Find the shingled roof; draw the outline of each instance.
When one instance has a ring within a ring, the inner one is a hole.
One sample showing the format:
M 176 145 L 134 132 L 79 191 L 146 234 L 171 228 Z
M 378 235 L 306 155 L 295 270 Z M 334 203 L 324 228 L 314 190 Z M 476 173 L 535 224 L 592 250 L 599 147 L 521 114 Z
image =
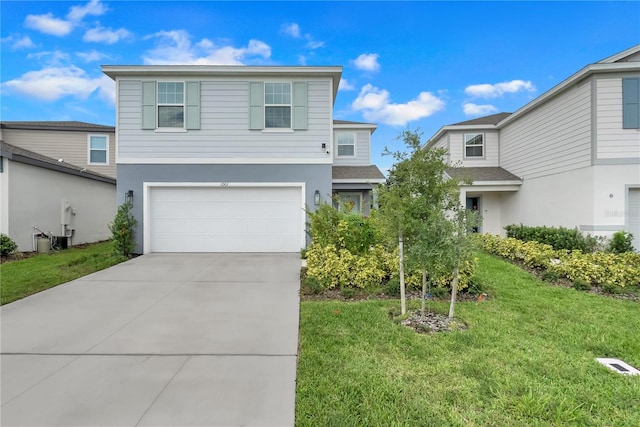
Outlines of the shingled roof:
M 447 170 L 447 174 L 452 178 L 465 181 L 480 182 L 516 181 L 520 182 L 523 180 L 515 175 L 500 167 L 462 167 L 458 168 L 452 168 Z
M 513 113 L 502 112 L 495 114 L 486 116 L 449 125 L 447 126 L 451 126 L 486 125 L 495 125 Z
M 115 127 L 76 121 L 2 121 L 0 124 L 1 128 L 6 129 L 42 130 L 71 131 L 111 132 L 115 132 Z
M 116 180 L 111 177 L 87 170 L 78 166 L 54 159 L 50 157 L 28 150 L 0 141 L 0 155 L 14 161 L 60 172 L 95 180 L 112 184 L 116 184 Z
M 364 182 L 383 182 L 386 178 L 378 168 L 374 165 L 367 166 L 332 166 L 332 178 L 334 181 L 339 180 L 360 180 Z

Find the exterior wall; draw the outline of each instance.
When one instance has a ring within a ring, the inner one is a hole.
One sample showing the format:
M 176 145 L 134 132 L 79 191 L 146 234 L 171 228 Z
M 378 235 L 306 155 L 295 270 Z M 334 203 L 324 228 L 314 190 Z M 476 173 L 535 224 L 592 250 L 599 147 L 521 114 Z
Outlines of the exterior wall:
M 118 180 L 117 199 L 119 204 L 124 203 L 125 193 L 129 190 L 133 190 L 134 196 L 132 212 L 138 222 L 136 230 L 136 253 L 142 253 L 144 237 L 143 226 L 143 183 L 148 182 L 255 182 L 304 182 L 306 191 L 306 204 L 310 210 L 314 209 L 314 194 L 317 189 L 321 196 L 321 203 L 331 203 L 331 165 L 224 165 L 216 164 L 172 165 L 118 164 Z
M 75 131 L 44 130 L 2 129 L 2 137 L 6 143 L 56 159 L 62 158 L 67 163 L 86 168 L 95 172 L 116 178 L 115 149 L 115 133 Z M 88 165 L 88 135 L 107 135 L 109 144 L 108 155 L 108 165 Z
M 142 129 L 142 80 L 117 80 L 118 108 L 117 116 L 118 138 L 118 163 L 229 163 L 244 164 L 267 163 L 331 163 L 332 157 L 320 144 L 325 143 L 328 148 L 332 147 L 332 84 L 330 79 L 291 79 L 282 81 L 307 81 L 308 128 L 304 130 L 249 130 L 249 95 L 250 81 L 246 78 L 235 78 L 227 77 L 201 81 L 201 128 L 197 130 L 166 132 Z M 175 81 L 184 81 L 184 77 L 175 77 Z
M 370 131 L 366 130 L 345 130 L 341 129 L 335 131 L 334 134 L 343 133 L 351 133 L 355 134 L 355 157 L 337 157 L 337 147 L 333 148 L 333 165 L 350 166 L 366 166 L 370 165 Z M 333 141 L 336 141 L 335 137 Z
M 450 164 L 452 163 L 452 159 L 450 146 L 449 141 L 449 135 L 450 134 L 446 133 L 433 145 L 433 148 L 442 149 L 448 150 L 447 151 L 446 158 L 446 162 Z
M 521 178 L 529 179 L 552 175 L 591 166 L 591 87 L 590 80 L 584 80 L 560 95 L 504 126 L 500 131 L 500 166 Z
M 8 235 L 17 243 L 19 251 L 33 251 L 33 241 L 34 225 L 45 232 L 52 232 L 55 236 L 63 235 L 61 220 L 62 201 L 68 201 L 75 214 L 71 216 L 71 227 L 74 231 L 71 241 L 73 245 L 110 239 L 108 224 L 113 221 L 116 211 L 116 186 L 110 184 L 10 161 L 8 171 L 3 172 L 3 184 L 7 180 L 8 194 L 7 200 L 8 210 Z
M 448 132 L 449 160 L 452 164 L 459 162 L 461 167 L 495 167 L 500 166 L 499 133 L 495 131 L 477 130 L 479 131 L 466 130 L 461 132 L 455 131 Z M 485 141 L 484 154 L 483 158 L 465 158 L 464 153 L 465 149 L 464 144 L 464 135 L 471 133 L 480 133 L 484 134 Z
M 481 223 L 478 231 L 481 233 L 486 233 L 498 235 L 504 235 L 504 225 L 502 221 L 502 210 L 501 206 L 502 202 L 502 192 L 481 192 L 473 191 L 473 188 L 465 186 L 461 188 L 462 191 L 466 191 L 465 197 L 479 197 L 480 199 L 478 209 L 481 216 Z
M 0 233 L 8 235 L 9 233 L 9 212 L 8 208 L 9 186 L 9 178 L 8 180 L 10 163 L 8 159 L 0 156 L 0 229 Z
M 596 162 L 607 163 L 627 163 L 631 162 L 640 163 L 640 129 L 622 129 L 622 76 L 605 76 L 595 79 L 595 102 L 596 106 L 595 131 L 595 150 Z

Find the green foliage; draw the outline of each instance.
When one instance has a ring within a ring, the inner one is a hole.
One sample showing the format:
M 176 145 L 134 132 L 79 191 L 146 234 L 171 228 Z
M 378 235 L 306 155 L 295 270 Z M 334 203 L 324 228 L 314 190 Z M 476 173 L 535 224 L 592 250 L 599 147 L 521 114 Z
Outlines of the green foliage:
M 134 229 L 137 223 L 131 212 L 131 204 L 126 203 L 119 206 L 115 217 L 113 223 L 108 226 L 112 234 L 112 241 L 115 254 L 124 257 L 131 257 L 135 248 Z
M 640 254 L 629 252 L 620 254 L 600 252 L 590 253 L 584 253 L 578 250 L 554 250 L 551 246 L 533 241 L 525 242 L 512 238 L 503 238 L 493 235 L 486 234 L 473 236 L 483 249 L 491 253 L 513 261 L 522 262 L 525 266 L 542 270 L 559 277 L 563 277 L 573 282 L 580 281 L 596 286 L 635 287 L 640 286 Z
M 620 254 L 628 252 L 634 252 L 633 241 L 633 234 L 623 230 L 621 230 L 614 233 L 611 239 L 608 244 L 607 248 L 607 252 L 613 253 Z
M 592 288 L 591 284 L 584 280 L 580 279 L 576 279 L 573 283 L 573 285 L 574 289 L 582 291 L 587 291 L 591 289 Z
M 525 242 L 534 241 L 552 246 L 556 250 L 579 250 L 585 253 L 591 253 L 597 250 L 601 243 L 601 239 L 594 236 L 582 234 L 577 228 L 571 229 L 560 227 L 533 227 L 513 224 L 505 227 L 507 237 L 514 238 Z
M 17 248 L 17 244 L 8 236 L 4 234 L 0 234 L 0 254 L 3 258 L 15 252 Z

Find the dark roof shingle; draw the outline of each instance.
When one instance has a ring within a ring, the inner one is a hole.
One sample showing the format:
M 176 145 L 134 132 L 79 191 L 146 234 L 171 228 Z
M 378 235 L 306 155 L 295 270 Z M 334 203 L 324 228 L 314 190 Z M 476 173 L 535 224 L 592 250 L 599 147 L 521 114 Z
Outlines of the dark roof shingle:
M 361 180 L 364 182 L 374 180 L 385 180 L 386 178 L 378 168 L 374 165 L 367 166 L 332 166 L 332 180 Z
M 43 130 L 79 131 L 90 131 L 94 132 L 98 131 L 109 132 L 115 132 L 115 127 L 76 121 L 2 121 L 0 124 L 1 128 L 10 129 Z
M 474 119 L 452 124 L 447 126 L 477 125 L 495 125 L 513 113 L 505 112 L 499 113 Z
M 522 181 L 519 177 L 500 167 L 461 167 L 457 168 L 451 168 L 447 170 L 447 174 L 453 178 L 465 181 L 468 180 L 473 182 L 482 181 Z

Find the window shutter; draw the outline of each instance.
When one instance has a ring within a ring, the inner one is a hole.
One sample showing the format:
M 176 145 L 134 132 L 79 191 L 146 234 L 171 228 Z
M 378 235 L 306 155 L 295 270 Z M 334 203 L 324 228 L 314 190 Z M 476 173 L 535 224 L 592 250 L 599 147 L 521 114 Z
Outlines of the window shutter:
M 264 86 L 263 82 L 250 82 L 249 107 L 249 129 L 255 130 L 264 128 Z
M 623 129 L 636 129 L 640 128 L 640 78 L 623 78 L 622 81 L 623 103 Z
M 156 81 L 146 81 L 142 83 L 142 129 L 156 129 Z
M 200 90 L 200 81 L 191 81 L 186 83 L 186 101 L 185 105 L 186 109 L 186 116 L 185 120 L 186 124 L 186 129 L 191 130 L 196 130 L 201 128 L 201 120 L 200 103 L 201 99 Z
M 292 128 L 298 130 L 303 130 L 308 128 L 308 119 L 307 96 L 307 82 L 293 82 L 293 121 Z

